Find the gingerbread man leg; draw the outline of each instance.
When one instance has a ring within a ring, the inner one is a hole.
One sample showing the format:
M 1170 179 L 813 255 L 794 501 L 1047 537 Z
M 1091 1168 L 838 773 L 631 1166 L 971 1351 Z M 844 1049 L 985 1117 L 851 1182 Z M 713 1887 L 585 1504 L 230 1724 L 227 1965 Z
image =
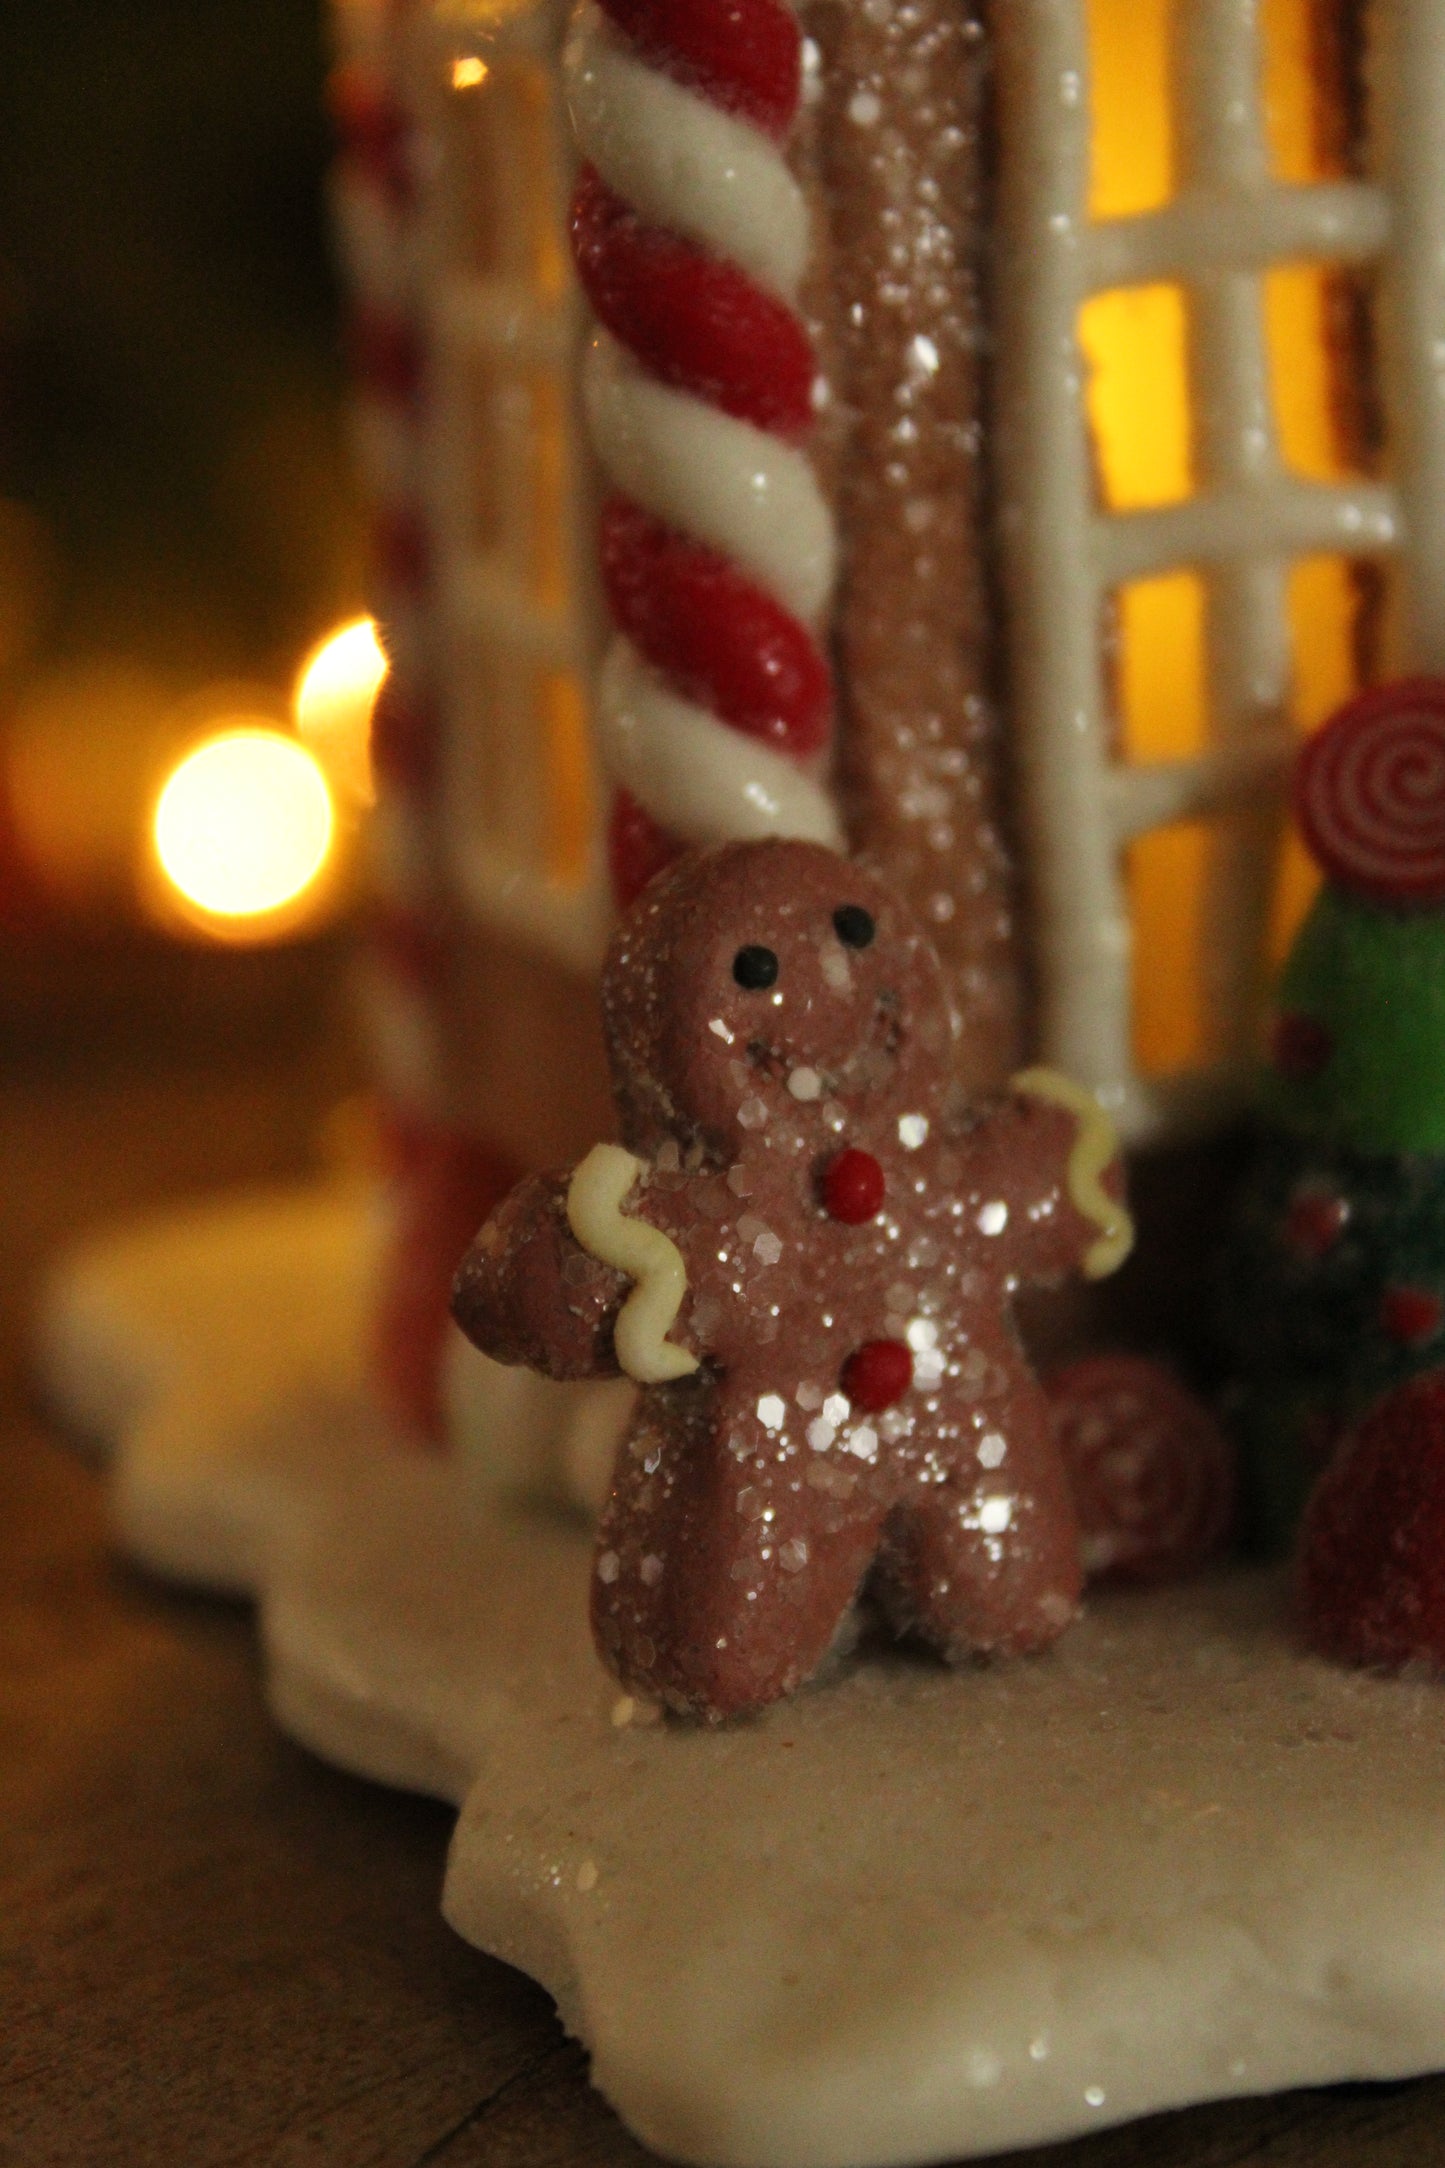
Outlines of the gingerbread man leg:
M 624 1686 L 715 1720 L 760 1708 L 804 1682 L 820 1665 L 870 1565 L 880 1533 L 883 1509 L 870 1497 L 821 1493 L 791 1455 L 779 1462 L 776 1446 L 750 1406 L 729 1406 L 725 1384 L 668 1387 L 672 1403 L 665 1429 L 654 1405 L 645 1404 L 621 1452 L 594 1559 L 591 1614 L 598 1642 Z M 686 1422 L 678 1421 L 678 1401 L 693 1396 Z
M 960 1437 L 958 1463 L 945 1480 L 901 1504 L 890 1518 L 879 1561 L 876 1590 L 898 1629 L 916 1633 L 951 1660 L 970 1654 L 1023 1653 L 1049 1645 L 1072 1618 L 1083 1582 L 1075 1516 L 1049 1422 L 1047 1404 L 1034 1379 L 1021 1369 L 1009 1382 L 1006 1424 L 978 1431 L 975 1406 L 942 1404 L 938 1435 Z

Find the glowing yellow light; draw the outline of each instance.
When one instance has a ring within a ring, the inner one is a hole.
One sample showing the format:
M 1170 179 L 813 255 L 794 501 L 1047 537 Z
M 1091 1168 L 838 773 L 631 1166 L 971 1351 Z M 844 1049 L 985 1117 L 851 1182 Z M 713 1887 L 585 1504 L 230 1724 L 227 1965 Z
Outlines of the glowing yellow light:
M 1195 489 L 1190 363 L 1190 293 L 1178 283 L 1126 288 L 1093 296 L 1080 313 L 1080 337 L 1089 369 L 1088 398 L 1102 495 L 1109 509 L 1126 511 L 1185 502 Z M 1208 884 L 1217 831 L 1198 822 L 1179 824 L 1139 839 L 1129 851 L 1129 888 L 1135 939 L 1135 1053 L 1146 1073 L 1164 1073 L 1217 1057 L 1215 1016 L 1205 967 Z M 1171 199 L 1178 181 L 1169 80 L 1173 33 L 1185 0 L 1088 0 L 1092 113 L 1090 211 L 1099 219 L 1154 211 Z M 1128 585 L 1114 597 L 1118 642 L 1113 676 L 1124 750 L 1143 762 L 1196 755 L 1208 743 L 1207 596 L 1198 572 L 1185 570 Z M 1262 283 L 1279 453 L 1286 468 L 1309 480 L 1335 480 L 1343 473 L 1325 272 L 1309 263 L 1278 267 Z M 1318 32 L 1311 0 L 1261 0 L 1266 121 L 1274 177 L 1300 183 L 1331 176 L 1319 128 L 1322 91 L 1312 56 Z M 1354 617 L 1350 567 L 1339 557 L 1299 561 L 1291 568 L 1289 602 L 1295 662 L 1290 711 L 1301 724 L 1314 721 L 1349 688 Z M 1301 855 L 1292 848 L 1285 861 L 1274 933 L 1279 947 L 1298 920 L 1309 892 Z
M 294 694 L 294 710 L 298 731 L 343 795 L 368 805 L 374 797 L 369 754 L 371 709 L 389 668 L 372 619 L 365 616 L 341 626 L 320 644 L 303 665 Z
M 295 740 L 274 729 L 246 725 L 221 732 L 192 751 L 169 776 L 156 807 L 153 836 L 162 869 L 179 894 L 202 913 L 227 922 L 277 913 L 300 897 L 316 879 L 329 855 L 335 823 L 326 779 L 313 756 Z
M 452 68 L 452 87 L 457 90 L 480 87 L 485 81 L 489 71 L 486 63 L 477 56 L 464 56 L 454 60 Z

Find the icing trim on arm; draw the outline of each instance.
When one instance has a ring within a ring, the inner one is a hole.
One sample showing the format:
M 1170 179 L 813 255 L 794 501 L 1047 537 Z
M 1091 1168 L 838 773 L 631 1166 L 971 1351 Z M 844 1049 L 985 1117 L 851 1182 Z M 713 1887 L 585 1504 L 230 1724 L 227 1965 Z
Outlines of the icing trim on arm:
M 1134 1224 L 1127 1206 L 1104 1188 L 1101 1177 L 1118 1152 L 1115 1129 L 1093 1095 L 1057 1070 L 1035 1066 L 1013 1076 L 1011 1090 L 1060 1106 L 1076 1116 L 1079 1126 L 1070 1153 L 1066 1177 L 1069 1197 L 1077 1211 L 1101 1230 L 1085 1256 L 1082 1269 L 1089 1280 L 1108 1276 L 1122 1264 L 1134 1245 Z
M 623 1201 L 646 1170 L 644 1162 L 618 1145 L 598 1144 L 574 1170 L 566 1195 L 566 1215 L 572 1234 L 583 1249 L 600 1262 L 628 1275 L 636 1284 L 624 1302 L 614 1328 L 614 1346 L 620 1369 L 641 1384 L 654 1384 L 687 1376 L 699 1368 L 697 1358 L 666 1339 L 687 1291 L 686 1268 L 680 1251 L 667 1235 L 647 1222 L 622 1212 Z

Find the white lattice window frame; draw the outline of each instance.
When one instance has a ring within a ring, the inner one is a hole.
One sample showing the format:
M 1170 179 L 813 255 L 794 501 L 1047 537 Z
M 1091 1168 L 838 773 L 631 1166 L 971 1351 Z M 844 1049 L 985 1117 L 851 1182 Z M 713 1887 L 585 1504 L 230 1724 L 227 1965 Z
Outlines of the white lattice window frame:
M 1011 623 L 1012 710 L 1020 757 L 1023 825 L 1035 913 L 1043 1056 L 1091 1086 L 1137 1140 L 1178 1131 L 1228 1106 L 1255 1051 L 1292 673 L 1285 586 L 1293 559 L 1320 553 L 1394 556 L 1399 566 L 1404 665 L 1445 665 L 1445 13 L 1438 0 L 1380 0 L 1372 25 L 1371 178 L 1293 186 L 1271 180 L 1261 96 L 1261 30 L 1258 0 L 1185 0 L 1177 8 L 1172 72 L 1177 164 L 1175 199 L 1156 212 L 1095 222 L 1088 217 L 1091 138 L 1086 0 L 1010 0 L 998 9 L 1002 223 L 1010 271 L 1000 282 L 1001 484 Z M 1272 266 L 1302 261 L 1379 267 L 1390 482 L 1309 483 L 1285 471 L 1275 435 L 1262 280 Z M 1107 511 L 1098 502 L 1079 329 L 1080 309 L 1100 291 L 1166 282 L 1186 293 L 1194 422 L 1193 495 L 1157 510 Z M 1201 975 L 1220 1067 L 1158 1082 L 1139 1075 L 1132 1055 L 1132 940 L 1122 859 L 1132 839 L 1173 822 L 1225 814 L 1212 852 Z M 1127 583 L 1187 569 L 1205 586 L 1209 749 L 1197 759 L 1135 764 L 1114 750 L 1102 636 L 1108 599 Z

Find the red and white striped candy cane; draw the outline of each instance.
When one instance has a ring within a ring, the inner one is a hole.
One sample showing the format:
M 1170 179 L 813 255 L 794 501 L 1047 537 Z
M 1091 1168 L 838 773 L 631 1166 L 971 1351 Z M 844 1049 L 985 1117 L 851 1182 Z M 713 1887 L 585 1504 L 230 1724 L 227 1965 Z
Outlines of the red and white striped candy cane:
M 585 364 L 584 393 L 592 444 L 614 493 L 602 508 L 602 580 L 618 633 L 601 670 L 597 707 L 602 755 L 619 790 L 612 828 L 613 875 L 624 903 L 679 844 L 779 833 L 839 844 L 839 819 L 824 781 L 832 697 L 820 633 L 835 574 L 834 520 L 802 447 L 815 415 L 816 358 L 795 306 L 808 252 L 808 207 L 782 152 L 801 100 L 801 39 L 792 13 L 778 0 L 587 0 L 575 21 L 563 62 L 568 100 L 583 162 L 573 206 L 573 245 L 580 278 L 601 327 Z
M 334 72 L 330 96 L 341 149 L 334 201 L 353 294 L 351 346 L 373 516 L 372 593 L 392 664 L 373 717 L 372 753 L 379 794 L 372 858 L 373 904 L 361 978 L 380 1099 L 380 1128 L 388 1223 L 372 1321 L 372 1380 L 382 1400 L 412 1437 L 443 1438 L 442 1377 L 451 1275 L 470 1238 L 521 1170 L 455 1122 L 440 1032 L 455 975 L 455 937 L 438 873 L 439 713 L 433 680 L 434 555 L 423 491 L 427 431 L 426 252 L 419 226 L 418 176 L 430 163 L 417 144 L 426 122 L 414 99 L 417 67 L 434 65 L 425 11 L 413 0 L 381 0 L 376 8 L 344 14 L 354 47 Z

